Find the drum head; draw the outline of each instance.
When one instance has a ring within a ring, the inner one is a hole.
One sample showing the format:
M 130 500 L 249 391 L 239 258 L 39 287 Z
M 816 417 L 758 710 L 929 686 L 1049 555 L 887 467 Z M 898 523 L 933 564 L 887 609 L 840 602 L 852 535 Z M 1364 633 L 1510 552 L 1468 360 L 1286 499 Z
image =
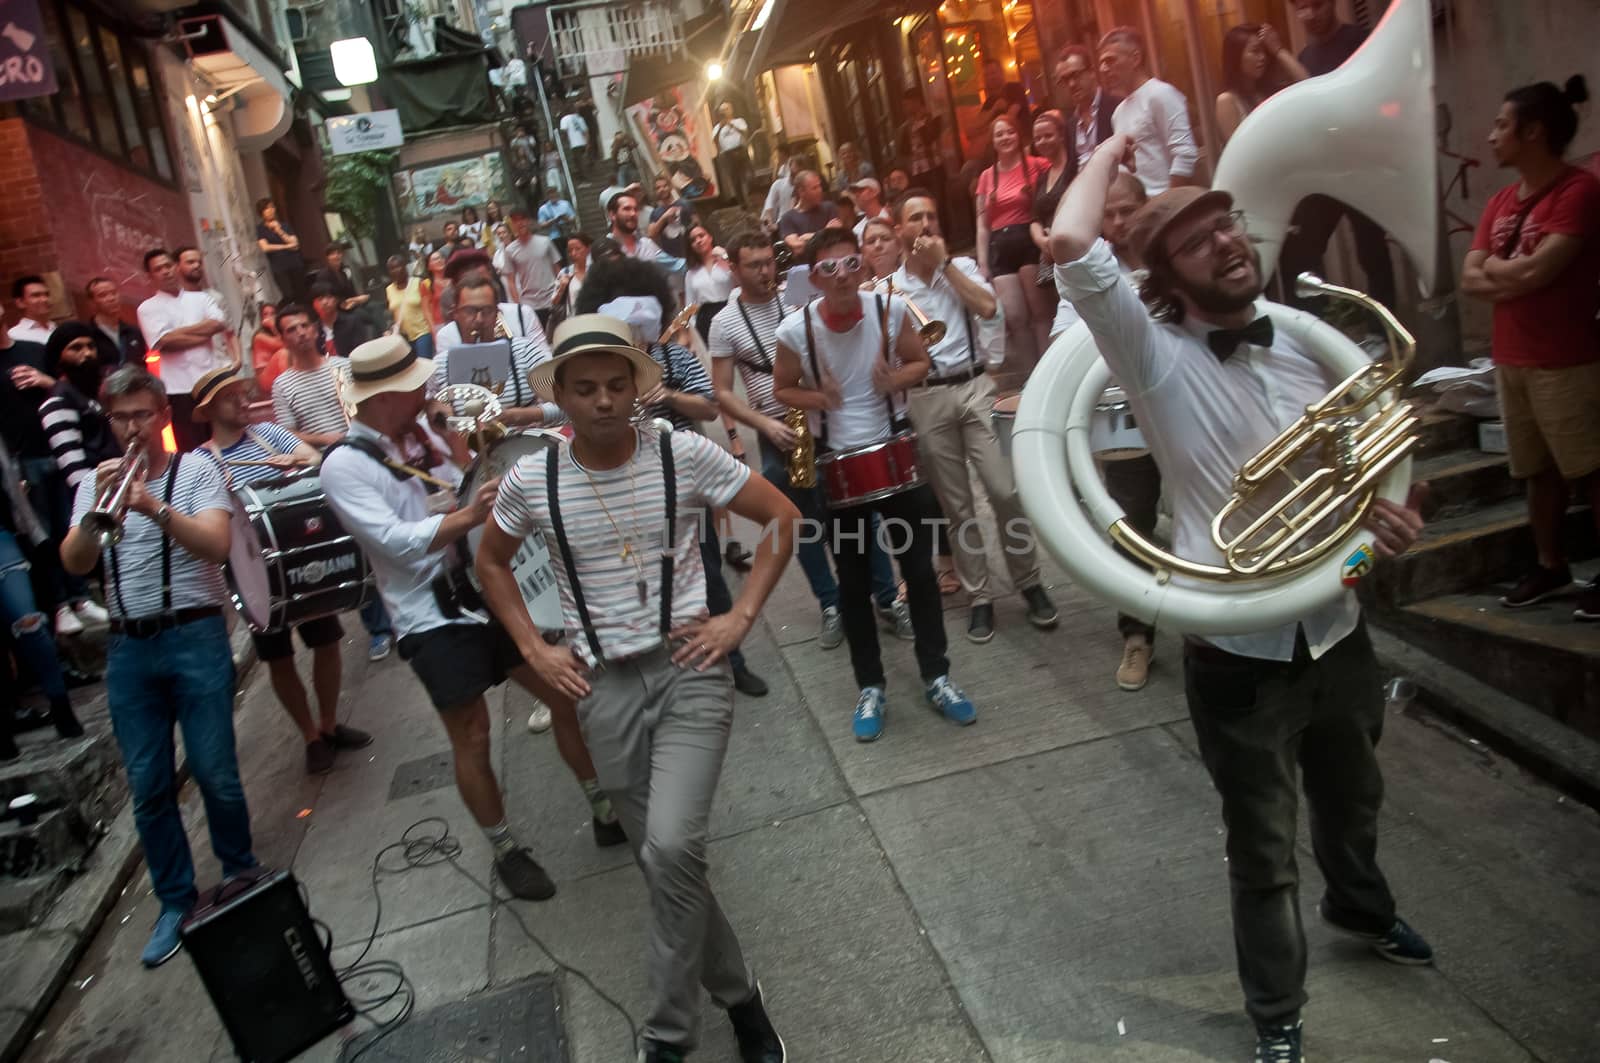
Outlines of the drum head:
M 272 608 L 270 581 L 260 540 L 245 504 L 234 495 L 231 516 L 231 541 L 225 573 L 233 602 L 246 623 L 256 632 L 270 629 Z

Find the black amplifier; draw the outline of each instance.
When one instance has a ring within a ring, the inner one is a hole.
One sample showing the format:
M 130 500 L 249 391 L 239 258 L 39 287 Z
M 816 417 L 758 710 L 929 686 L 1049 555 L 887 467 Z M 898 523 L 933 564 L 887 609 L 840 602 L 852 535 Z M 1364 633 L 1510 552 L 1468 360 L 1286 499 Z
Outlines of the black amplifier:
M 340 986 L 324 947 L 301 896 L 298 882 L 289 871 L 273 871 L 249 883 L 237 881 L 201 895 L 201 902 L 181 929 L 184 944 L 241 1060 L 247 1063 L 277 1063 L 294 1056 L 354 1018 L 354 1010 Z

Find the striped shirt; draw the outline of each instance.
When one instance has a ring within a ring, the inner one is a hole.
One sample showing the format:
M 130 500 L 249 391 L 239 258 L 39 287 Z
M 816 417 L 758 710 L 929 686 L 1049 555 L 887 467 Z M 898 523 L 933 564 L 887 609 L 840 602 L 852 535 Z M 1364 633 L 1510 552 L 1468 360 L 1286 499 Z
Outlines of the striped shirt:
M 551 358 L 550 349 L 541 330 L 536 330 L 527 337 L 514 337 L 509 340 L 513 372 L 500 391 L 499 398 L 503 407 L 510 408 L 541 406 L 543 410 L 543 426 L 565 422 L 565 416 L 554 402 L 541 403 L 529 380 L 529 375 L 535 367 Z M 434 360 L 434 371 L 426 387 L 430 398 L 449 383 L 448 369 L 450 349 L 439 350 Z
M 114 618 L 146 618 L 161 614 L 163 607 L 161 555 L 165 533 L 153 519 L 130 510 L 123 520 L 123 537 L 119 543 L 102 551 L 107 579 L 107 604 Z M 174 463 L 179 467 L 170 505 L 177 511 L 190 517 L 209 510 L 232 511 L 232 498 L 216 463 L 188 454 L 172 457 L 162 475 L 147 480 L 147 489 L 155 499 L 164 499 Z M 199 559 L 174 542 L 170 549 L 172 604 L 174 610 L 223 605 L 227 592 L 221 565 Z M 96 501 L 96 471 L 92 469 L 78 484 L 71 524 L 77 526 Z
M 570 442 L 559 448 L 558 483 L 563 525 L 573 552 L 576 571 L 603 654 L 613 662 L 660 646 L 661 560 L 665 537 L 665 502 L 659 438 L 652 430 L 640 429 L 632 458 L 612 470 L 586 471 L 573 457 Z M 701 435 L 675 431 L 671 434 L 677 491 L 672 608 L 673 626 L 707 614 L 705 573 L 700 556 L 700 530 L 708 509 L 725 506 L 746 484 L 750 469 Z M 562 552 L 549 515 L 546 456 L 543 452 L 518 460 L 501 485 L 493 513 L 500 528 L 519 542 L 537 529 L 550 548 L 565 628 L 571 633 L 583 630 Z M 592 666 L 596 663 L 586 639 L 576 636 L 571 644 Z M 637 585 L 641 577 L 646 588 L 642 602 Z M 629 559 L 622 556 L 624 541 L 631 549 Z
M 787 407 L 774 398 L 772 368 L 776 347 L 775 332 L 786 311 L 780 299 L 775 297 L 764 303 L 745 303 L 742 292 L 735 292 L 725 307 L 714 316 L 709 329 L 708 350 L 712 358 L 734 358 L 743 381 L 748 403 L 755 412 L 781 420 L 787 415 Z M 750 325 L 746 325 L 744 314 L 748 315 Z
M 647 349 L 651 357 L 664 367 L 663 383 L 669 389 L 699 396 L 714 401 L 714 387 L 704 367 L 692 351 L 678 344 L 670 343 L 664 345 L 651 343 Z M 665 418 L 680 430 L 694 430 L 697 422 L 664 402 L 645 408 L 644 414 L 649 417 Z
M 314 369 L 306 370 L 289 367 L 274 380 L 272 392 L 274 421 L 293 432 L 317 434 L 345 432 L 349 422 L 339 395 L 338 374 L 348 362 L 342 358 L 330 358 Z
M 235 443 L 219 450 L 221 463 L 265 461 L 275 455 L 292 454 L 301 444 L 301 440 L 279 424 L 267 422 L 251 425 Z M 233 487 L 287 475 L 290 470 L 260 465 L 235 465 L 223 464 L 221 468 L 228 483 Z M 214 444 L 208 443 L 204 449 L 206 455 L 215 458 L 218 453 L 212 449 Z
M 39 418 L 51 452 L 70 489 L 75 489 L 80 481 L 100 462 L 120 457 L 122 452 L 97 400 L 83 396 L 67 381 L 61 379 L 39 408 Z

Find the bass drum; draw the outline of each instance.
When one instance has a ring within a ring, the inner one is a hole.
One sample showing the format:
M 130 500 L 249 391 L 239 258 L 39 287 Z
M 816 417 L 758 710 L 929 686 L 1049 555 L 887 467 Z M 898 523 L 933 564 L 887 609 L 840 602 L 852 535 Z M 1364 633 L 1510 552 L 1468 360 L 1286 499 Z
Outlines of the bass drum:
M 549 549 L 541 533 L 536 531 L 524 540 L 512 560 L 512 570 L 531 619 L 540 632 L 560 631 L 563 626 L 561 606 Z M 466 472 L 457 498 L 462 504 L 471 499 L 481 485 L 502 477 L 523 457 L 537 457 L 542 463 L 547 448 L 559 446 L 564 439 L 559 432 L 533 429 L 506 436 L 473 462 Z M 468 562 L 462 575 L 476 594 L 482 591 L 470 559 L 476 555 L 483 531 L 481 524 L 471 530 L 466 537 Z M 542 464 L 538 474 L 544 476 Z
M 225 572 L 234 605 L 255 633 L 283 629 L 316 618 L 359 608 L 376 592 L 368 563 L 353 538 L 345 533 L 321 489 L 319 476 L 313 471 L 257 481 L 237 487 L 233 494 L 232 535 Z

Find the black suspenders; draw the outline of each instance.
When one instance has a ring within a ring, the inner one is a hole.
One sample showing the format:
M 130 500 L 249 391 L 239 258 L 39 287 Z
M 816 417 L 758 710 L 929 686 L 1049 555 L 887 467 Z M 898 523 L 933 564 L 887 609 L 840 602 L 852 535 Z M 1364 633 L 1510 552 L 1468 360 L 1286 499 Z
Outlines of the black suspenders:
M 547 454 L 546 467 L 547 496 L 552 526 L 565 566 L 574 602 L 587 643 L 596 662 L 603 665 L 604 657 L 577 572 L 575 557 L 567 536 L 559 502 L 559 457 L 561 448 L 550 447 Z M 677 499 L 675 468 L 670 432 L 660 432 L 659 437 L 660 454 L 665 494 L 666 537 L 661 558 L 661 593 L 659 625 L 663 643 L 667 641 L 672 624 L 674 560 Z
M 162 588 L 163 592 L 162 615 L 172 614 L 171 559 L 171 536 L 163 530 L 162 545 Z M 109 550 L 113 582 L 118 604 L 123 620 L 137 619 L 130 617 L 123 596 L 117 552 L 114 544 Z M 163 504 L 170 508 L 174 494 L 181 452 L 174 452 L 167 474 L 167 482 L 164 489 Z
M 816 350 L 811 314 L 811 306 L 807 305 L 802 311 L 805 328 L 808 355 L 812 369 L 814 386 L 817 390 L 821 390 L 821 375 Z M 882 295 L 875 295 L 876 309 L 882 338 L 882 358 L 889 364 L 889 344 L 888 309 Z M 891 436 L 896 430 L 896 416 L 891 395 L 885 394 L 884 399 Z M 828 444 L 827 413 L 825 409 L 820 411 L 820 430 L 817 441 L 826 449 Z

